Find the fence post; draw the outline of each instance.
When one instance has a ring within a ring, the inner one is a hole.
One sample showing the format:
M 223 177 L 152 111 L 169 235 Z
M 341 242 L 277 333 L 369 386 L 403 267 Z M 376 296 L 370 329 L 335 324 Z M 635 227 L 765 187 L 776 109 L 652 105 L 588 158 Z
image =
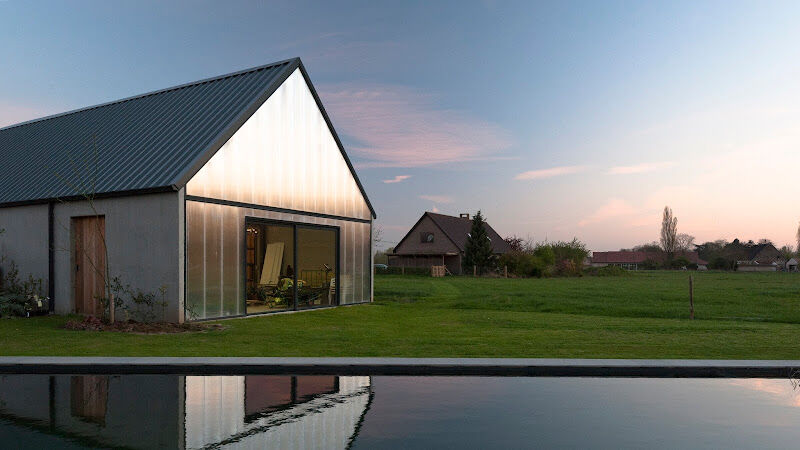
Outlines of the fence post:
M 477 277 L 477 265 L 474 265 L 473 268 L 473 276 L 476 277 Z
M 504 265 L 504 277 L 507 278 L 508 278 L 508 276 L 507 265 Z
M 689 289 L 690 311 L 690 320 L 694 319 L 693 295 L 693 278 L 691 274 L 689 277 Z
M 401 268 L 401 275 L 404 275 L 404 265 L 402 265 Z

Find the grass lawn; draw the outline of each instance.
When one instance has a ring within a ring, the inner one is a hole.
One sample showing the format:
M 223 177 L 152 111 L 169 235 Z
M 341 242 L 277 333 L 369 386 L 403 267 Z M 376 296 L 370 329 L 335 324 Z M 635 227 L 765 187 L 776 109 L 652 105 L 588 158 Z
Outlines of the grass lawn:
M 29 319 L 0 319 L 0 355 L 201 356 L 394 356 L 417 357 L 523 357 L 800 359 L 800 274 L 694 272 L 696 321 L 688 320 L 688 272 L 640 272 L 618 277 L 588 277 L 568 279 L 480 279 L 453 277 L 440 279 L 386 275 L 376 277 L 374 304 L 223 321 L 227 330 L 198 333 L 149 336 L 102 332 L 69 331 L 61 328 L 67 318 L 54 316 Z

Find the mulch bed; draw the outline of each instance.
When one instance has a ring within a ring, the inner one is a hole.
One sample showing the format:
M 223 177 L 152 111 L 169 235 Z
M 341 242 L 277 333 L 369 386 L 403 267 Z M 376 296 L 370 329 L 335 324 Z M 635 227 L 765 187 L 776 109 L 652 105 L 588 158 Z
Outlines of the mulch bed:
M 89 316 L 81 320 L 68 320 L 64 326 L 67 330 L 86 331 L 98 331 L 119 332 L 137 334 L 165 334 L 195 332 L 201 332 L 215 330 L 224 330 L 226 327 L 220 324 L 210 323 L 185 323 L 181 324 L 165 322 L 138 322 L 130 320 L 121 322 L 107 323 L 93 316 Z

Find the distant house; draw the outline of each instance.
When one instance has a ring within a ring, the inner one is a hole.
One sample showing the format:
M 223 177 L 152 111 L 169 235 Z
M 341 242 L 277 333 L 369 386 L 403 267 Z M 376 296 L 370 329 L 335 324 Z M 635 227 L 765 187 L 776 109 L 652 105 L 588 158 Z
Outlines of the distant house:
M 779 270 L 779 265 L 777 262 L 767 263 L 769 262 L 761 263 L 754 261 L 740 260 L 742 261 L 737 261 L 737 265 L 736 270 L 740 272 L 775 272 Z
M 469 214 L 462 214 L 458 217 L 429 212 L 425 212 L 406 235 L 401 240 L 389 256 L 389 266 L 400 267 L 411 267 L 428 268 L 435 265 L 445 265 L 450 273 L 457 274 L 462 274 L 462 261 L 468 237 L 471 230 L 471 222 Z M 509 251 L 509 246 L 501 236 L 487 223 L 486 230 L 495 254 L 500 255 Z
M 746 247 L 746 258 L 742 259 L 752 263 L 765 264 L 770 264 L 784 261 L 783 255 L 772 243 L 761 243 Z
M 609 251 L 605 252 L 593 252 L 591 258 L 591 267 L 617 266 L 629 270 L 638 270 L 644 268 L 650 262 L 657 264 L 663 263 L 666 257 L 666 253 L 662 252 L 642 251 Z M 690 263 L 697 264 L 698 268 L 705 268 L 707 262 L 701 259 L 696 251 L 686 252 L 677 252 L 675 256 L 677 258 L 683 257 L 687 259 Z
M 737 261 L 737 270 L 745 272 L 759 272 L 783 270 L 786 262 L 781 252 L 771 243 L 763 243 L 746 246 L 743 253 Z
M 791 272 L 797 272 L 798 270 L 798 263 L 797 259 L 793 258 L 790 258 L 785 264 L 784 266 L 786 271 Z

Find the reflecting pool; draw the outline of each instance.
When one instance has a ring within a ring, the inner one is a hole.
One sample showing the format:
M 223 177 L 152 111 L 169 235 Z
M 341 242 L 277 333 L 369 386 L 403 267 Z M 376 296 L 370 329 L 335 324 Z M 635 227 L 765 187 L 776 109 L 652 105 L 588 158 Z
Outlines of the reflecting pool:
M 0 375 L 0 445 L 4 448 L 322 448 L 570 448 L 777 448 L 794 447 L 800 438 L 800 394 L 790 380 L 770 379 L 523 378 L 487 377 L 212 376 L 140 375 Z

